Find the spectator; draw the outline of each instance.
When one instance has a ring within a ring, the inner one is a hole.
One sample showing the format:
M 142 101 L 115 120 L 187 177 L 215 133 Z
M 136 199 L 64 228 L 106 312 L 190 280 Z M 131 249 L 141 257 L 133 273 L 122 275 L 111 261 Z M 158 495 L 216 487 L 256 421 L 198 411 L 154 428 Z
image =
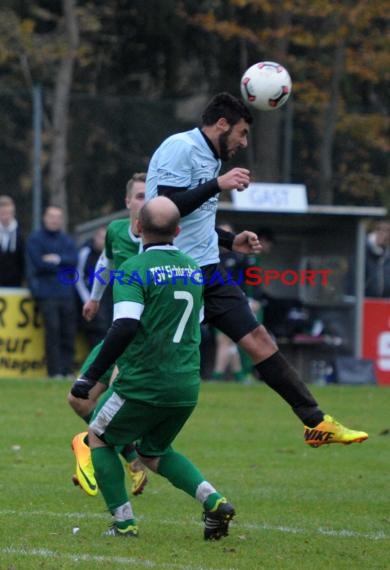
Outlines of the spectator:
M 243 350 L 227 336 L 219 331 L 216 331 L 216 357 L 215 368 L 211 378 L 218 380 L 226 378 L 226 373 L 230 373 L 237 382 L 249 382 L 252 376 L 258 377 L 250 359 Z M 260 322 L 262 322 L 262 302 L 264 298 L 264 294 L 260 286 L 249 286 L 245 284 L 245 272 L 250 266 L 260 267 L 260 256 L 255 254 L 245 255 L 229 250 L 222 248 L 220 250 L 220 261 L 222 265 L 228 272 L 230 280 L 238 283 L 245 293 L 248 299 L 249 306 Z M 256 232 L 262 246 L 262 254 L 268 254 L 271 250 L 275 240 L 272 230 L 267 228 L 262 228 Z M 230 233 L 234 233 L 235 229 L 231 224 L 225 222 L 218 224 L 218 228 Z
M 81 306 L 89 300 L 92 287 L 91 271 L 94 272 L 96 264 L 104 248 L 106 235 L 106 228 L 103 226 L 98 228 L 92 238 L 79 250 L 77 267 L 79 278 L 76 284 L 76 289 Z M 90 348 L 91 349 L 103 339 L 112 321 L 112 287 L 107 287 L 100 302 L 100 308 L 94 319 L 90 321 L 81 318 L 80 327 L 85 334 Z M 83 311 L 80 305 L 78 315 Z
M 268 303 L 269 296 L 265 294 L 261 285 L 246 285 L 244 290 L 248 298 L 250 308 L 255 315 L 259 323 L 264 324 L 264 310 Z M 252 254 L 246 257 L 246 262 L 248 266 L 261 268 L 261 262 L 264 255 L 268 255 L 271 251 L 275 242 L 274 231 L 269 228 L 265 227 L 257 229 L 256 233 L 261 244 L 262 248 L 261 254 Z M 247 379 L 253 377 L 260 379 L 259 375 L 251 360 L 245 351 L 238 347 L 240 357 L 244 374 Z
M 214 369 L 215 351 L 216 350 L 215 345 L 216 345 L 215 334 L 216 329 L 207 323 L 201 323 L 201 334 L 200 353 L 201 361 L 200 359 L 201 378 L 204 380 L 208 380 L 212 378 L 213 371 Z
M 24 255 L 25 251 L 24 240 L 17 222 L 15 218 L 15 204 L 11 197 L 4 195 L 0 197 L 0 286 L 5 287 L 21 287 L 24 276 L 24 264 L 25 266 Z
M 366 244 L 365 288 L 365 297 L 371 297 L 390 298 L 390 221 L 383 220 L 376 223 L 372 232 L 367 235 Z
M 66 378 L 72 376 L 75 339 L 77 320 L 74 284 L 74 269 L 77 263 L 77 250 L 73 239 L 62 231 L 63 225 L 63 212 L 60 207 L 50 206 L 44 211 L 43 222 L 43 228 L 32 233 L 27 239 L 27 264 L 28 282 L 32 295 L 36 300 L 43 319 L 45 338 L 45 348 L 48 374 L 50 378 Z M 66 268 L 70 268 L 68 273 L 59 273 Z

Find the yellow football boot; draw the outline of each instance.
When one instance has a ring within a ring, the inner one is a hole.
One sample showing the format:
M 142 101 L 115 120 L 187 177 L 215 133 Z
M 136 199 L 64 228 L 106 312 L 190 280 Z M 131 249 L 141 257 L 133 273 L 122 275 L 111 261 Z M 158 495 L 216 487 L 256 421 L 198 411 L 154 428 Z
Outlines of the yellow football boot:
M 88 434 L 87 432 L 81 432 L 73 438 L 71 447 L 76 458 L 76 473 L 72 478 L 74 484 L 80 486 L 82 490 L 90 496 L 96 496 L 98 492 L 98 488 L 94 472 L 91 455 L 91 451 L 89 447 L 85 442 L 85 439 Z
M 148 481 L 147 478 L 146 468 L 143 465 L 139 459 L 136 459 L 130 463 L 126 463 L 126 466 L 128 473 L 132 480 L 132 484 L 131 491 L 133 495 L 140 495 L 143 491 Z
M 368 438 L 368 434 L 365 432 L 352 430 L 344 426 L 329 415 L 325 415 L 323 421 L 316 426 L 312 428 L 305 426 L 304 429 L 304 439 L 306 443 L 313 447 L 335 443 L 344 444 L 360 443 L 364 441 Z

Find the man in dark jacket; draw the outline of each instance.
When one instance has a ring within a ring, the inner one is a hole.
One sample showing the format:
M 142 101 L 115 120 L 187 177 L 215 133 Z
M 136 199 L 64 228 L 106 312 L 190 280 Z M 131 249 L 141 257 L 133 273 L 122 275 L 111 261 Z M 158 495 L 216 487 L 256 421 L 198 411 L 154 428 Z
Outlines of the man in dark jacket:
M 27 241 L 27 261 L 28 283 L 32 295 L 36 300 L 43 319 L 45 331 L 45 346 L 48 376 L 52 378 L 70 377 L 72 373 L 77 319 L 74 288 L 75 276 L 74 270 L 77 264 L 77 250 L 74 242 L 71 237 L 63 232 L 63 212 L 61 208 L 54 206 L 50 206 L 44 211 L 43 222 L 43 228 L 31 234 Z
M 105 246 L 106 228 L 103 226 L 97 229 L 92 238 L 81 247 L 78 252 L 78 263 L 77 267 L 79 278 L 76 284 L 76 289 L 78 296 L 78 314 L 81 316 L 83 305 L 89 301 L 92 287 L 92 283 L 91 274 L 92 274 Z M 94 318 L 89 321 L 83 318 L 79 322 L 79 327 L 84 333 L 91 349 L 103 340 L 112 322 L 112 308 L 113 304 L 112 293 L 112 287 L 110 286 L 105 289 L 99 306 L 99 310 Z
M 25 264 L 24 255 L 24 241 L 17 221 L 15 218 L 15 204 L 11 197 L 4 195 L 0 197 L 0 287 L 21 287 L 24 275 L 24 268 Z
M 366 256 L 365 279 L 365 297 L 390 298 L 390 221 L 384 221 L 376 222 L 374 230 L 368 234 L 366 242 Z

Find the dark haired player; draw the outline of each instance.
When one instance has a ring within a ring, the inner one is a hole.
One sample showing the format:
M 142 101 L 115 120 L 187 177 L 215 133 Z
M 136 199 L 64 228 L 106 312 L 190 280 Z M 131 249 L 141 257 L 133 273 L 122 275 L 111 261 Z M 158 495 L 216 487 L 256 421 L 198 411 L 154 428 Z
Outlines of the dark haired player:
M 219 93 L 210 101 L 203 113 L 201 127 L 172 135 L 162 142 L 151 158 L 146 181 L 146 201 L 163 194 L 168 197 L 177 205 L 182 217 L 181 232 L 174 242 L 180 249 L 196 260 L 208 278 L 218 268 L 220 275 L 225 275 L 223 267 L 218 265 L 219 257 L 218 244 L 243 253 L 259 252 L 259 241 L 253 232 L 243 232 L 235 236 L 226 232 L 218 235 L 215 224 L 219 191 L 245 190 L 250 181 L 250 172 L 244 168 L 234 168 L 220 175 L 222 161 L 229 161 L 237 151 L 246 147 L 252 116 L 243 102 L 227 93 Z M 214 282 L 205 286 L 205 320 L 228 336 L 248 354 L 262 379 L 288 403 L 304 425 L 304 441 L 313 446 L 334 443 L 347 444 L 364 441 L 368 436 L 365 432 L 348 429 L 320 409 L 316 401 L 296 371 L 283 356 L 265 328 L 257 322 L 249 307 L 246 297 L 237 285 L 229 284 L 226 277 L 224 283 Z

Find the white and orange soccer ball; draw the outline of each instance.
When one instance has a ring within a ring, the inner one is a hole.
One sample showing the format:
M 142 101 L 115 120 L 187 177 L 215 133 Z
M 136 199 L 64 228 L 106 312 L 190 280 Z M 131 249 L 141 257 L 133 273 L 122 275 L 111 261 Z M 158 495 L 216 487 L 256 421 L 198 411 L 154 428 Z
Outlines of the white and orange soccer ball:
M 259 110 L 266 111 L 270 111 L 278 109 L 285 104 L 290 95 L 292 87 L 291 77 L 286 69 L 278 63 L 269 61 L 264 61 L 255 64 L 248 68 L 242 76 L 240 84 L 242 97 L 247 104 Z

